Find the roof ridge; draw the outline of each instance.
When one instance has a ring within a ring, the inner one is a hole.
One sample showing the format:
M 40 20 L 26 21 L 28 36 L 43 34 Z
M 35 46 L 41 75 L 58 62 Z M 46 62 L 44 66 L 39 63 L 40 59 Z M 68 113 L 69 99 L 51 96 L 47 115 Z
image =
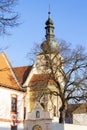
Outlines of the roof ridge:
M 16 67 L 18 66 L 14 67 L 13 68 L 13 69 L 18 68 L 30 67 L 32 67 L 32 65 L 28 66 L 30 65 L 25 65 L 27 66 L 20 66 Z

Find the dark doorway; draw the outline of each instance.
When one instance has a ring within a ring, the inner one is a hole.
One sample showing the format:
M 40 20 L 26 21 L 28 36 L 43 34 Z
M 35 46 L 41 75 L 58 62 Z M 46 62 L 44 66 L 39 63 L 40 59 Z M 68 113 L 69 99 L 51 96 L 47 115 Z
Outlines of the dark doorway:
M 17 130 L 17 126 L 11 126 L 11 130 Z

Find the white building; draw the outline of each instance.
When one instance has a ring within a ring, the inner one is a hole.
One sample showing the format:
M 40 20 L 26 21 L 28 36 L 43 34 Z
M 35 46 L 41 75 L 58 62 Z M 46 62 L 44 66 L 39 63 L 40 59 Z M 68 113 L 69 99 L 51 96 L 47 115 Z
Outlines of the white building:
M 5 54 L 3 53 L 4 54 L 0 54 L 0 130 L 23 130 L 24 126 L 23 122 L 24 118 L 25 101 L 24 98 L 25 100 L 25 94 L 24 90 L 23 90 L 18 82 L 13 70 L 10 63 L 7 58 Z

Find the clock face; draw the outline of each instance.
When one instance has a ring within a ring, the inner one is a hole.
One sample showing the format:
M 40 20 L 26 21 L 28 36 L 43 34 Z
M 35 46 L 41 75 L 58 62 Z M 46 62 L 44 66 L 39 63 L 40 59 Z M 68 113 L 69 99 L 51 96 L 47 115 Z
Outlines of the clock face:
M 41 126 L 37 125 L 33 127 L 35 128 L 32 130 L 42 130 Z

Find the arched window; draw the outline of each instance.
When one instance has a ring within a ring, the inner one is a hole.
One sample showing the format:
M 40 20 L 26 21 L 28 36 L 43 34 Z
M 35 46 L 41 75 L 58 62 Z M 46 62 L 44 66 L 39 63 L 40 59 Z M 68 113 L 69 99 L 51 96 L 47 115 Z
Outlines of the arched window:
M 40 112 L 38 111 L 36 111 L 36 118 L 40 118 Z

